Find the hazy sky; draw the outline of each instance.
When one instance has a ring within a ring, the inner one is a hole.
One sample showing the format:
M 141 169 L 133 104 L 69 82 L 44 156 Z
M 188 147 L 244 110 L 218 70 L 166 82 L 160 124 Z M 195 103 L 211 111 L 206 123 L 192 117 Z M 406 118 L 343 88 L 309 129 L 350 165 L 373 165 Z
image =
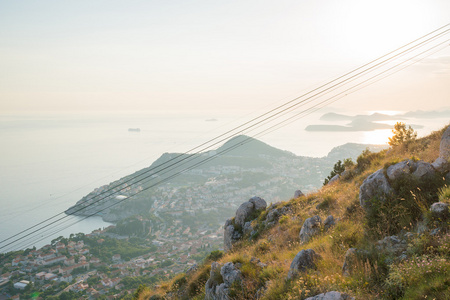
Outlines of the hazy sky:
M 446 0 L 387 0 L 365 1 L 361 0 L 233 1 L 178 1 L 138 1 L 90 0 L 82 1 L 0 1 L 0 112 L 74 111 L 173 110 L 251 110 L 295 96 L 450 22 L 450 1 Z M 450 52 L 448 47 L 428 59 L 372 86 L 349 96 L 333 105 L 344 110 L 400 110 L 435 109 L 450 105 Z

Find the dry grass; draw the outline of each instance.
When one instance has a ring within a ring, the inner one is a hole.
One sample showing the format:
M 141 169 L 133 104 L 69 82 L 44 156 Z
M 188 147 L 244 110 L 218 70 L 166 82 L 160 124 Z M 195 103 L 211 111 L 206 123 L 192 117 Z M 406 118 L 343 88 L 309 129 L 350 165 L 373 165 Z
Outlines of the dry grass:
M 357 266 L 354 275 L 347 277 L 342 276 L 342 267 L 346 250 L 353 247 L 362 248 L 373 242 L 366 234 L 364 227 L 365 213 L 359 206 L 359 187 L 368 175 L 387 165 L 414 157 L 431 163 L 439 156 L 439 144 L 444 128 L 425 138 L 419 139 L 407 148 L 402 146 L 366 157 L 370 162 L 362 170 L 354 165 L 351 178 L 322 188 L 317 192 L 282 203 L 290 208 L 290 214 L 284 218 L 282 223 L 270 228 L 262 230 L 257 240 L 245 240 L 235 245 L 233 249 L 217 261 L 222 264 L 228 262 L 241 263 L 244 275 L 242 286 L 235 292 L 234 299 L 245 299 L 253 297 L 258 290 L 264 290 L 264 299 L 303 299 L 321 292 L 336 290 L 348 293 L 358 298 L 371 299 L 379 299 L 380 283 L 383 278 L 385 270 L 375 261 L 364 261 Z M 316 269 L 303 274 L 292 281 L 285 280 L 292 260 L 299 251 L 305 249 L 314 249 L 321 257 Z M 339 220 L 336 225 L 327 231 L 323 231 L 304 245 L 299 243 L 299 233 L 304 220 L 318 214 L 323 221 L 329 214 Z M 210 263 L 201 267 L 193 274 L 187 278 L 187 283 L 189 298 L 204 297 L 204 284 L 209 276 Z M 144 290 L 140 299 L 147 299 L 154 294 L 165 294 L 167 299 L 175 298 L 167 293 L 173 286 L 173 281 L 165 286 L 154 291 Z M 250 262 L 251 258 L 257 258 L 263 263 L 268 264 L 266 268 L 261 268 Z

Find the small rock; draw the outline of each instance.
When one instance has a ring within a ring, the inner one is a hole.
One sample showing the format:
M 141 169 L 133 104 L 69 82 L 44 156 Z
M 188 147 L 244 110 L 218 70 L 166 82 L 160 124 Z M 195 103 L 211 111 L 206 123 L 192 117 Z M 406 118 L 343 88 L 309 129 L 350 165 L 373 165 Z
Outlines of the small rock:
M 245 235 L 250 234 L 253 230 L 253 226 L 252 228 L 251 222 L 246 222 L 244 225 L 243 230 L 243 234 Z
M 430 235 L 433 236 L 438 235 L 440 233 L 440 229 L 438 228 L 436 228 L 430 231 Z
M 307 270 L 308 269 L 315 269 L 316 267 L 315 262 L 321 257 L 317 254 L 316 254 L 314 250 L 310 249 L 305 249 L 307 250 L 301 250 L 295 257 L 292 262 L 290 266 L 290 269 L 288 273 L 287 279 L 291 279 L 296 276 L 299 272 L 303 272 Z
M 381 240 L 376 243 L 376 248 L 380 251 L 384 251 L 398 255 L 407 249 L 407 245 L 406 241 L 401 239 L 397 236 L 393 235 L 394 236 L 388 236 Z
M 294 194 L 294 198 L 298 198 L 302 196 L 304 196 L 304 195 L 301 190 L 296 190 Z
M 436 202 L 431 205 L 430 210 L 432 214 L 433 218 L 443 221 L 444 221 L 450 218 L 449 205 L 445 203 L 441 202 Z
M 322 222 L 320 217 L 316 215 L 316 216 L 306 219 L 301 229 L 299 236 L 301 243 L 305 243 L 310 240 L 310 238 L 320 233 Z
M 330 215 L 325 219 L 324 224 L 324 229 L 327 230 L 336 224 L 336 222 L 333 216 L 331 215 Z
M 344 276 L 349 276 L 352 274 L 355 267 L 359 260 L 358 255 L 359 250 L 355 248 L 352 248 L 348 249 L 345 255 L 343 267 L 342 265 L 342 272 Z
M 266 201 L 263 199 L 259 197 L 252 197 L 249 201 L 249 202 L 254 204 L 254 208 L 255 210 L 259 210 L 266 209 L 267 205 Z
M 341 293 L 336 291 L 332 291 L 330 292 L 324 293 L 311 297 L 305 299 L 307 300 L 355 300 L 355 298 L 345 293 Z
M 339 180 L 340 176 L 340 174 L 337 174 L 331 178 L 328 183 L 328 185 L 334 184 L 335 183 Z

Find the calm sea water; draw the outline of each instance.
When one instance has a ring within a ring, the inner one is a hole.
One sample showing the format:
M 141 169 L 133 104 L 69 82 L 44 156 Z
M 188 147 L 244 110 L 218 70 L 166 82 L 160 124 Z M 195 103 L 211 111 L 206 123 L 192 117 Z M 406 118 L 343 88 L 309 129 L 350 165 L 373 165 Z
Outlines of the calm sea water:
M 0 115 L 0 217 L 0 242 L 36 224 L 54 216 L 56 217 L 41 225 L 47 227 L 22 239 L 19 243 L 2 248 L 0 252 L 36 245 L 38 247 L 50 242 L 53 238 L 79 232 L 87 233 L 111 224 L 102 221 L 99 217 L 93 217 L 83 220 L 78 217 L 66 217 L 63 211 L 97 187 L 111 182 L 135 171 L 148 166 L 164 152 L 184 152 L 250 119 L 251 115 L 243 116 L 237 113 L 218 114 L 202 113 L 146 113 L 138 114 L 82 114 Z M 382 130 L 371 132 L 352 132 L 336 133 L 303 131 L 307 125 L 324 123 L 317 119 L 323 112 L 305 118 L 258 138 L 271 145 L 300 155 L 317 157 L 324 156 L 334 147 L 348 142 L 369 143 L 385 143 L 391 134 L 390 130 Z M 423 129 L 418 130 L 419 135 L 424 135 L 447 124 L 448 120 L 439 119 L 435 120 L 412 120 L 411 123 L 424 125 Z M 128 128 L 140 128 L 141 132 L 129 132 Z M 16 239 L 12 238 L 8 241 L 0 243 L 0 247 Z M 258 131 L 243 132 L 254 136 Z M 60 218 L 65 218 L 60 221 L 50 224 Z M 69 228 L 61 230 L 72 224 Z

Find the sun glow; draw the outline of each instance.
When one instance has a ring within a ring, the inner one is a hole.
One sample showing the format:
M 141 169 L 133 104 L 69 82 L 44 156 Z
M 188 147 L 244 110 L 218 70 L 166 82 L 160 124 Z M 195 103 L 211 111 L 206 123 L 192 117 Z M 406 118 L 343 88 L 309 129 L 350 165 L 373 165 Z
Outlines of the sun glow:
M 388 138 L 392 136 L 393 134 L 391 130 L 387 129 L 382 129 L 384 130 L 379 130 L 364 132 L 362 140 L 363 140 L 363 143 L 372 144 L 383 144 L 381 145 L 387 144 L 389 140 Z

